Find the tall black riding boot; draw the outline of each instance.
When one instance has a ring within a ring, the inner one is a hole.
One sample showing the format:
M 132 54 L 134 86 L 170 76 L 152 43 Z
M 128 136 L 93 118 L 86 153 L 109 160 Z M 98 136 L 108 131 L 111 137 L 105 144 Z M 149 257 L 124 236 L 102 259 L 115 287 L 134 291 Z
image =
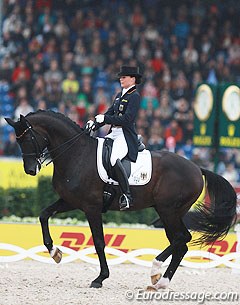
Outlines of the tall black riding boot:
M 120 188 L 123 194 L 121 196 L 119 200 L 119 206 L 121 211 L 128 209 L 131 206 L 133 206 L 132 201 L 131 192 L 130 194 L 130 189 L 127 176 L 124 168 L 119 158 L 116 162 L 116 163 L 113 168 L 116 175 L 117 180 L 119 183 Z

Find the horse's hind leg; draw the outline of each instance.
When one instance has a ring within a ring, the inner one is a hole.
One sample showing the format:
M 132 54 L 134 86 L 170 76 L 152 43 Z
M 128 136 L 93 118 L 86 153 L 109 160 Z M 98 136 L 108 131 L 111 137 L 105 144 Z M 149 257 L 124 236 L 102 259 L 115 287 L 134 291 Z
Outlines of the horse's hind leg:
M 163 222 L 167 237 L 170 243 L 170 245 L 163 251 L 157 256 L 153 259 L 151 273 L 151 281 L 153 285 L 156 284 L 162 275 L 161 272 L 161 267 L 163 263 L 172 253 L 173 249 L 173 244 L 171 244 L 171 240 L 172 242 L 174 237 L 170 230 L 166 230 L 167 224 L 165 221 L 161 221 Z M 160 212 L 159 215 L 161 215 Z
M 151 281 L 153 285 L 157 283 L 161 276 L 162 275 L 160 269 L 163 263 L 172 253 L 173 249 L 173 245 L 170 244 L 167 248 L 156 257 L 155 258 L 152 263 L 151 276 Z
M 52 258 L 58 263 L 61 261 L 62 256 L 61 252 L 58 248 L 54 248 L 53 245 L 53 241 L 50 234 L 48 222 L 49 218 L 54 215 L 58 213 L 66 212 L 75 209 L 70 206 L 62 199 L 60 197 L 60 199 L 42 211 L 40 217 L 39 217 L 41 225 L 44 244 L 48 250 Z
M 165 273 L 153 286 L 156 290 L 160 288 L 167 288 L 170 282 L 180 263 L 186 253 L 188 249 L 187 244 L 191 239 L 191 235 L 185 226 L 180 218 L 168 217 L 168 221 L 164 221 L 166 233 L 168 238 L 170 242 L 170 246 L 167 247 L 161 254 L 156 257 L 156 261 L 161 265 L 172 253 L 172 258 L 170 263 Z

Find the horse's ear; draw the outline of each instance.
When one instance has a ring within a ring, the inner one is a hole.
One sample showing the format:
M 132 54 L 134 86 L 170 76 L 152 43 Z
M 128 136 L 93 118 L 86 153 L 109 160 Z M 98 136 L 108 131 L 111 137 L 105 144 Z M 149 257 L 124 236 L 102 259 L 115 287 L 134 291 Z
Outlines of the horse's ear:
M 25 121 L 25 117 L 21 114 L 20 115 L 20 121 Z
M 9 118 L 5 118 L 6 122 L 11 126 L 14 127 L 15 126 L 15 122 L 11 119 Z

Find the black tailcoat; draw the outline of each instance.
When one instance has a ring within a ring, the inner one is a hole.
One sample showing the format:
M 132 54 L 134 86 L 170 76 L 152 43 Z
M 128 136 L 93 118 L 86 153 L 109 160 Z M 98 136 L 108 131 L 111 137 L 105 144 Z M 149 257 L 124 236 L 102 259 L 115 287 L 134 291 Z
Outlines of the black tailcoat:
M 136 162 L 138 151 L 138 142 L 137 135 L 135 127 L 135 123 L 138 112 L 140 105 L 140 96 L 136 89 L 136 86 L 130 88 L 121 98 L 121 92 L 117 94 L 113 103 L 110 107 L 105 114 L 104 119 L 104 124 L 112 124 L 111 128 L 117 126 L 121 126 L 127 143 L 128 148 L 128 152 L 127 156 L 132 162 Z M 110 128 L 109 134 L 111 132 Z

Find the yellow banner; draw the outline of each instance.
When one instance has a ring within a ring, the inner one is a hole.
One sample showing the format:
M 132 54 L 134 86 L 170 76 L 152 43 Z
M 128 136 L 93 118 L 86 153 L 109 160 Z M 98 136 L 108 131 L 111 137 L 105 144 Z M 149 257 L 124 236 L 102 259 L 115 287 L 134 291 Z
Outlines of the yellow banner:
M 44 176 L 52 176 L 53 171 L 53 167 L 52 164 L 45 168 L 41 170 L 39 174 L 36 176 L 32 176 L 28 175 L 24 172 L 23 163 L 22 159 L 13 159 L 4 158 L 0 159 L 0 187 L 3 187 L 4 189 L 11 188 L 15 188 L 35 187 L 38 185 L 38 181 L 39 177 Z
M 146 260 L 151 260 L 158 254 L 166 248 L 169 244 L 163 229 L 138 229 L 116 228 L 104 228 L 104 235 L 106 246 L 123 252 L 128 253 L 137 249 L 149 248 L 158 250 L 150 255 L 142 255 L 142 258 Z M 42 236 L 40 224 L 6 224 L 0 223 L 0 243 L 9 244 L 17 246 L 27 250 L 28 249 L 42 245 Z M 80 251 L 93 246 L 93 239 L 89 227 L 81 226 L 61 226 L 51 225 L 50 229 L 54 245 L 57 245 L 69 248 L 75 251 Z M 235 233 L 229 233 L 224 240 L 221 240 L 201 248 L 198 246 L 189 245 L 189 251 L 194 251 L 199 250 L 215 254 L 220 257 L 236 251 L 237 239 Z M 208 258 L 199 256 L 200 257 L 188 257 L 187 260 L 194 262 L 209 262 Z M 13 255 L 10 252 L 0 248 L 0 256 L 7 255 Z M 193 233 L 194 238 L 198 237 L 199 233 Z

